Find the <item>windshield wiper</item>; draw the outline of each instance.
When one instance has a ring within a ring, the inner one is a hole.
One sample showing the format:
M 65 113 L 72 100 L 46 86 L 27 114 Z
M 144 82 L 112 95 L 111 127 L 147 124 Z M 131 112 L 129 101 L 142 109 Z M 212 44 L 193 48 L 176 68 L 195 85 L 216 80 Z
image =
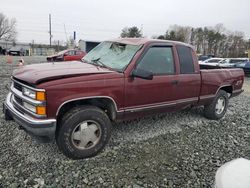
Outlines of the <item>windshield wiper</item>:
M 110 69 L 112 68 L 106 65 L 102 62 L 99 60 L 102 58 L 95 58 L 97 59 L 92 59 L 91 62 L 92 62 L 96 65 Z
M 87 61 L 89 60 L 81 59 L 82 62 L 85 63 L 91 64 L 91 62 Z
M 82 62 L 84 62 L 89 64 L 93 64 L 97 66 L 106 68 L 114 71 L 121 72 L 122 72 L 122 71 L 112 68 L 108 66 L 99 60 L 102 58 L 95 58 L 97 59 L 93 59 L 90 61 L 83 59 L 82 58 Z

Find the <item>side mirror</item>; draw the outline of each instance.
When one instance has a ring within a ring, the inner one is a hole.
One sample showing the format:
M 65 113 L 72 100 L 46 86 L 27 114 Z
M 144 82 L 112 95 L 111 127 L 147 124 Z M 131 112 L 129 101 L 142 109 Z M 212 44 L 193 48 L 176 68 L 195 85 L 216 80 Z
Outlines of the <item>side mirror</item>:
M 140 69 L 134 69 L 132 72 L 131 76 L 134 77 L 136 77 L 148 80 L 152 80 L 153 78 L 153 73 L 152 72 Z
M 69 54 L 68 53 L 64 53 L 64 56 L 68 56 Z

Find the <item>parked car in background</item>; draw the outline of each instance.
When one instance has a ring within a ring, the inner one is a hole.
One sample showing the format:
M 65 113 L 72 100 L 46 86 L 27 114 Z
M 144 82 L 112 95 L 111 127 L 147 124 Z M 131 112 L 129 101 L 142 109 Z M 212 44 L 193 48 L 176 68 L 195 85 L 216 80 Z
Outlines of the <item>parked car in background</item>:
M 236 66 L 234 67 L 241 68 L 243 69 L 246 76 L 250 76 L 250 61 L 245 61 L 247 62 L 244 62 L 236 64 Z
M 221 63 L 219 62 L 221 62 L 225 59 L 223 58 L 212 58 L 208 59 L 202 62 L 199 62 L 200 66 L 202 64 L 206 65 L 217 66 Z
M 234 67 L 238 64 L 240 63 L 249 61 L 249 58 L 228 58 L 226 59 L 221 62 L 220 63 L 220 67 Z
M 47 61 L 51 62 L 52 61 L 73 61 L 78 60 L 80 61 L 86 54 L 86 52 L 80 50 L 70 49 L 69 50 L 65 50 L 58 53 L 54 55 L 50 56 L 47 57 Z
M 10 55 L 15 56 L 24 56 L 25 55 L 25 51 L 22 47 L 14 46 L 16 47 L 12 47 L 6 52 Z
M 200 63 L 208 59 L 213 58 L 215 57 L 212 55 L 198 55 L 198 62 Z
M 211 57 L 209 57 L 205 55 L 199 55 L 198 58 L 198 62 L 200 63 L 210 58 Z

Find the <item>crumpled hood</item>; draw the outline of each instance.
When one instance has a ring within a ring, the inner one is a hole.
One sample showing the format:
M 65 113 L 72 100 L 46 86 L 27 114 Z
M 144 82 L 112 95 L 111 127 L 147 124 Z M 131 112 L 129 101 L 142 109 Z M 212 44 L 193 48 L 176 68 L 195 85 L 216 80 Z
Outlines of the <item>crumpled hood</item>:
M 72 61 L 70 62 L 46 63 L 27 65 L 19 68 L 13 71 L 13 77 L 31 84 L 36 84 L 49 80 L 55 80 L 55 79 L 77 76 L 95 74 L 102 74 L 115 72 L 108 69 L 81 62 L 77 61 Z

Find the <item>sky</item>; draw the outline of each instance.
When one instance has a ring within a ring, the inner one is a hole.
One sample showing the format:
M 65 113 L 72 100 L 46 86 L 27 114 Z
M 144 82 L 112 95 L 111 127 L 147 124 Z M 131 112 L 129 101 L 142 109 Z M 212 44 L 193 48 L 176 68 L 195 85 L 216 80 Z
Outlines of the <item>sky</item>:
M 0 7 L 0 12 L 4 14 L 9 18 L 15 18 L 17 21 L 17 33 L 18 31 L 17 41 L 30 43 L 34 40 L 35 43 L 40 43 L 49 44 L 49 14 L 51 14 L 52 20 L 52 41 L 67 41 L 69 37 L 73 37 L 73 31 L 77 31 L 76 39 L 101 41 L 107 39 L 119 37 L 122 28 L 127 27 L 136 26 L 142 30 L 145 37 L 150 37 L 164 34 L 169 27 L 175 24 L 179 25 L 196 27 L 213 26 L 219 23 L 223 23 L 228 30 L 235 31 L 241 31 L 245 33 L 246 39 L 250 39 L 250 0 L 125 0 L 73 0 L 69 1 L 61 0 L 6 0 L 8 1 L 1 0 Z

